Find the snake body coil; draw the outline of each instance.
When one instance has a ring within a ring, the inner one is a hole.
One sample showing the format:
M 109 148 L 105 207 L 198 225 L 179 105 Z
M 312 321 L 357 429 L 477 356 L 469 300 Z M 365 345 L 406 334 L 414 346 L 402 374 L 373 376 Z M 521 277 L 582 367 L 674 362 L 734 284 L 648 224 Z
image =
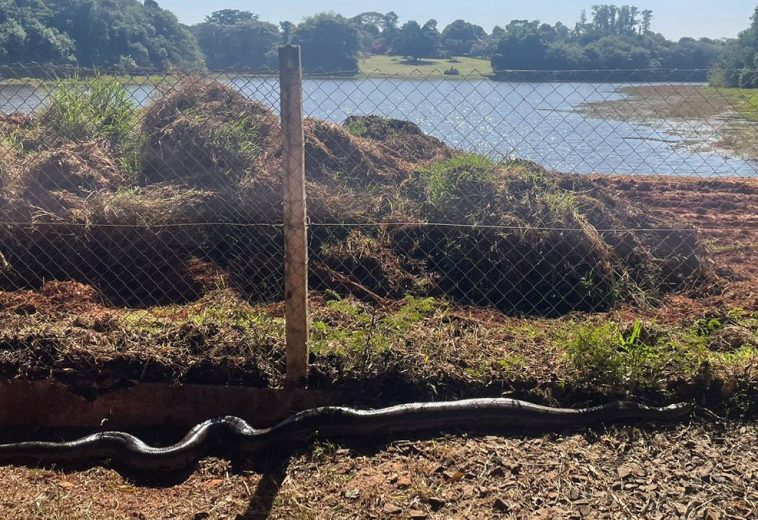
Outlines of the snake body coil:
M 216 446 L 223 446 L 225 451 L 250 455 L 303 443 L 317 435 L 326 438 L 385 435 L 452 428 L 470 430 L 483 427 L 522 427 L 544 429 L 583 426 L 625 420 L 673 420 L 689 414 L 693 410 L 690 404 L 680 404 L 657 408 L 634 403 L 618 402 L 582 409 L 553 408 L 507 398 L 493 398 L 431 403 L 414 403 L 373 410 L 360 410 L 344 407 L 323 407 L 300 412 L 270 428 L 256 429 L 239 417 L 223 417 L 206 421 L 192 428 L 186 436 L 174 445 L 163 447 L 150 446 L 135 436 L 121 432 L 101 432 L 68 442 L 24 442 L 0 445 L 0 463 L 19 462 L 35 464 L 94 462 L 109 459 L 134 470 L 155 471 L 177 470 L 193 464 Z

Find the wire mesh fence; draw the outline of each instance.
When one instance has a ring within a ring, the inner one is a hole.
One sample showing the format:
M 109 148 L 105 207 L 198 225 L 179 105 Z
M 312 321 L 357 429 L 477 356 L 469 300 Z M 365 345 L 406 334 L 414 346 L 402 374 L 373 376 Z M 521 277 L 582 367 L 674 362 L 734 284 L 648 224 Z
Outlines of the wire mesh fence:
M 391 306 L 407 297 L 434 297 L 457 304 L 528 315 L 555 316 L 577 311 L 603 311 L 625 304 L 646 304 L 671 293 L 709 290 L 719 273 L 706 258 L 704 231 L 717 234 L 719 226 L 696 215 L 664 216 L 633 200 L 634 178 L 659 179 L 685 178 L 714 188 L 758 176 L 758 109 L 749 93 L 707 87 L 688 80 L 687 71 L 676 71 L 676 81 L 639 82 L 640 73 L 616 71 L 610 84 L 542 72 L 492 79 L 420 75 L 308 76 L 303 85 L 310 298 L 316 301 L 354 298 L 375 306 Z M 203 327 L 210 315 L 246 334 L 237 343 L 264 341 L 274 369 L 282 368 L 284 269 L 279 82 L 275 76 L 243 73 L 106 74 L 102 72 L 44 68 L 3 68 L 0 83 L 0 290 L 61 291 L 60 282 L 75 282 L 94 288 L 99 306 L 130 309 L 130 323 L 151 334 L 182 313 L 181 306 L 198 305 L 190 322 Z M 743 224 L 754 226 L 755 211 Z

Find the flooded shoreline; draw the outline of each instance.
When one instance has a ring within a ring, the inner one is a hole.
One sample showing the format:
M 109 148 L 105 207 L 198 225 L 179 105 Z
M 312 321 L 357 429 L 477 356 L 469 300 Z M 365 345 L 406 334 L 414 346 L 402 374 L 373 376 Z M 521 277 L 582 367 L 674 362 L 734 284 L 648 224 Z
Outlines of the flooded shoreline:
M 753 161 L 758 160 L 758 122 L 749 120 L 738 112 L 729 96 L 724 91 L 697 85 L 660 85 L 628 86 L 618 89 L 623 98 L 581 104 L 577 109 L 584 116 L 599 119 L 609 119 L 647 126 L 655 130 L 657 134 L 646 138 L 669 143 L 676 147 L 702 153 L 717 153 Z

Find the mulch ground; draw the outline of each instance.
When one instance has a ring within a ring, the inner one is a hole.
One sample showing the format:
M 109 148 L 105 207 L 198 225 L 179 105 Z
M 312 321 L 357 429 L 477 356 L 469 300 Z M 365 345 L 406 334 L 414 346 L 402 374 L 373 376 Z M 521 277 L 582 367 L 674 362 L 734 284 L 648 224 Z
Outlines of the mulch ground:
M 112 469 L 98 468 L 76 471 L 0 467 L 0 515 L 4 518 L 206 519 L 299 518 L 484 518 L 579 519 L 583 518 L 724 519 L 755 518 L 758 513 L 758 427 L 754 424 L 720 424 L 696 419 L 686 424 L 643 429 L 630 426 L 578 433 L 470 437 L 451 434 L 435 439 L 390 442 L 381 446 L 318 444 L 288 459 L 269 460 L 254 466 L 233 467 L 220 459 L 205 459 L 195 471 L 167 483 L 124 477 Z

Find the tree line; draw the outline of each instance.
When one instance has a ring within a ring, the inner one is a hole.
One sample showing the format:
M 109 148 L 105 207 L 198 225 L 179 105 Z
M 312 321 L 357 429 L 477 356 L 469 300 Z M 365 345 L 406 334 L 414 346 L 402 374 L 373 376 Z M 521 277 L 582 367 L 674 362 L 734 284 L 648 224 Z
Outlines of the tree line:
M 751 19 L 750 27 L 738 35 L 737 39 L 727 42 L 726 47 L 711 77 L 711 83 L 717 86 L 739 87 L 746 88 L 758 88 L 758 5 Z
M 264 21 L 251 12 L 227 9 L 212 12 L 202 23 L 187 27 L 154 0 L 0 0 L 0 65 L 24 63 L 62 64 L 130 70 L 152 68 L 261 70 L 276 67 L 276 48 L 284 42 L 302 45 L 304 66 L 308 71 L 357 72 L 360 55 L 385 54 L 405 57 L 410 64 L 426 58 L 477 57 L 489 59 L 496 74 L 505 75 L 521 70 L 555 71 L 632 70 L 641 71 L 682 70 L 717 70 L 716 79 L 724 85 L 756 86 L 758 82 L 754 69 L 758 68 L 758 8 L 751 27 L 732 41 L 686 38 L 673 42 L 653 31 L 654 12 L 627 5 L 595 5 L 570 27 L 559 22 L 552 25 L 533 20 L 515 20 L 488 33 L 483 27 L 458 19 L 441 29 L 434 18 L 423 22 L 411 20 L 400 25 L 397 13 L 366 12 L 350 18 L 332 13 L 317 14 L 297 24 L 290 21 L 275 23 Z M 688 79 L 704 79 L 691 73 Z
M 0 0 L 0 64 L 5 65 L 38 63 L 43 64 L 76 64 L 88 67 L 125 67 L 166 68 L 173 67 L 188 69 L 202 67 L 204 63 L 203 53 L 190 29 L 179 23 L 175 15 L 159 6 L 155 0 L 147 0 L 143 3 L 133 0 Z

